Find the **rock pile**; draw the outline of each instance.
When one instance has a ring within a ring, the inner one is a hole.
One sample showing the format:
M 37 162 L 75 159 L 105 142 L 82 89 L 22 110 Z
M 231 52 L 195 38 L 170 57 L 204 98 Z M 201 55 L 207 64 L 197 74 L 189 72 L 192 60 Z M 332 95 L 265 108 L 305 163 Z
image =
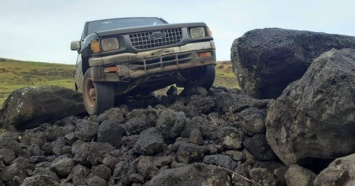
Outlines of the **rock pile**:
M 0 137 L 0 185 L 96 185 L 228 185 L 250 185 L 254 182 L 264 185 L 285 185 L 284 174 L 287 169 L 277 158 L 267 143 L 265 135 L 265 128 L 266 106 L 270 100 L 259 100 L 249 97 L 237 90 L 232 90 L 224 88 L 213 88 L 209 91 L 200 87 L 186 90 L 180 95 L 173 94 L 160 98 L 138 98 L 125 105 L 113 108 L 99 115 L 80 117 L 70 116 L 52 123 L 43 123 L 35 128 L 14 132 L 7 132 Z M 137 108 L 138 103 L 144 102 L 155 103 L 145 108 Z M 253 182 L 248 181 L 237 174 L 243 175 Z

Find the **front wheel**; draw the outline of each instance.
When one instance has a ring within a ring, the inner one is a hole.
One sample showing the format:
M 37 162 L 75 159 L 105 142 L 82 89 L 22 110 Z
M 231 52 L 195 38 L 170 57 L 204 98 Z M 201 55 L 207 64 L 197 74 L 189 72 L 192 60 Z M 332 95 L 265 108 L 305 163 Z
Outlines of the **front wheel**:
M 93 82 L 93 81 L 91 73 L 91 69 L 89 69 L 85 72 L 84 79 L 83 94 L 83 98 L 84 104 L 89 115 L 97 115 L 113 107 L 114 105 L 115 92 L 114 87 L 112 84 L 99 82 L 101 83 Z
M 212 86 L 214 82 L 215 78 L 215 65 L 206 65 L 208 66 L 203 66 L 200 72 L 201 73 L 200 76 L 199 84 L 207 90 L 209 90 Z
M 177 84 L 177 86 L 189 87 L 194 86 L 201 86 L 208 90 L 211 88 L 214 82 L 215 76 L 215 66 L 213 65 L 208 65 L 206 66 L 198 67 L 194 69 L 184 76 L 184 77 L 186 80 L 185 82 L 181 82 L 181 84 Z

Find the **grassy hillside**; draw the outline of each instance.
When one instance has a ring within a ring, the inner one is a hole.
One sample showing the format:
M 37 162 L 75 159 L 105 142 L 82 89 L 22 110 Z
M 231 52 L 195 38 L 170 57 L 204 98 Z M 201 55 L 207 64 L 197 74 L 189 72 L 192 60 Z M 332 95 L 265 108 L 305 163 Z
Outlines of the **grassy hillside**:
M 0 108 L 3 103 L 11 92 L 17 89 L 29 86 L 50 85 L 62 86 L 67 88 L 74 89 L 74 83 L 73 74 L 75 69 L 75 65 L 69 65 L 48 63 L 34 62 L 25 61 L 7 60 L 3 61 L 0 61 Z M 230 88 L 239 88 L 236 78 L 233 72 L 231 63 L 228 60 L 223 62 L 219 62 L 216 67 L 217 71 L 216 77 L 214 85 L 217 86 L 224 86 Z
M 20 61 L 12 60 L 7 60 L 3 61 L 0 61 L 0 107 L 11 92 L 15 90 L 20 88 L 29 86 L 50 85 L 55 85 L 73 89 L 74 85 L 73 80 L 73 74 L 75 67 L 74 65 L 68 65 L 47 63 L 35 62 Z

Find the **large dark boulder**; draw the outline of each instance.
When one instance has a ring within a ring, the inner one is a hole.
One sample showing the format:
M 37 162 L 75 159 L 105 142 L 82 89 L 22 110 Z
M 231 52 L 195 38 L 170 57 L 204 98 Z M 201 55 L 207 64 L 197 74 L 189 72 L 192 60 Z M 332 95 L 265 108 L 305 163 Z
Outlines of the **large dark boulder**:
M 276 28 L 261 29 L 253 30 L 246 33 L 241 37 L 236 39 L 233 44 L 231 50 L 231 57 L 235 73 L 238 79 L 240 87 L 249 95 L 256 98 L 277 98 L 282 92 L 288 84 L 302 77 L 313 60 L 321 54 L 333 48 L 339 49 L 344 48 L 355 48 L 355 37 L 337 35 L 305 31 L 288 30 Z
M 345 49 L 339 50 L 333 49 L 323 54 L 315 60 L 302 78 L 298 81 L 288 86 L 280 97 L 270 105 L 267 115 L 266 128 L 266 136 L 269 144 L 278 157 L 287 165 L 294 164 L 304 165 L 305 167 L 315 171 L 315 168 L 321 166 L 322 163 L 327 164 L 331 160 L 355 152 L 355 56 L 355 49 Z
M 38 87 L 28 87 L 16 90 L 11 93 L 5 102 L 2 109 L 0 112 L 0 126 L 4 128 L 10 128 L 14 126 L 18 129 L 24 129 L 33 128 L 44 122 L 54 122 L 68 116 L 80 114 L 85 112 L 85 108 L 82 102 L 82 95 L 79 93 L 69 89 L 55 86 L 40 86 Z

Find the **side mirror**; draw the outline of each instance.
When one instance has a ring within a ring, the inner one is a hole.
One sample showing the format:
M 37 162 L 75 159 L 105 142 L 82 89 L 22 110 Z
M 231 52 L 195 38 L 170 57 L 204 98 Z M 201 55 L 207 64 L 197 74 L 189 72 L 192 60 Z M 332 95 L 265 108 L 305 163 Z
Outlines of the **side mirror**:
M 70 47 L 72 51 L 79 50 L 81 46 L 80 45 L 80 41 L 72 41 Z

